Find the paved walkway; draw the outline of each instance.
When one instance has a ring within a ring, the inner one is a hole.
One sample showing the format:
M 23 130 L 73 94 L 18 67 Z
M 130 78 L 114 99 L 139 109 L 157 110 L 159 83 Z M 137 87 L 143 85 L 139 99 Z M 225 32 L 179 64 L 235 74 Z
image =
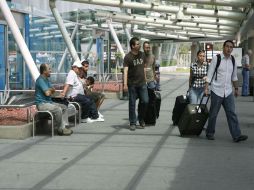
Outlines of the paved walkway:
M 149 127 L 131 132 L 128 128 L 128 101 L 112 99 L 107 99 L 101 108 L 106 120 L 105 123 L 81 124 L 74 129 L 74 134 L 69 137 L 56 136 L 52 138 L 48 136 L 38 136 L 34 139 L 30 138 L 22 141 L 0 139 L 0 189 L 23 190 L 23 189 L 46 190 L 109 190 L 201 190 L 254 190 L 254 115 L 253 111 L 254 103 L 251 97 L 237 97 L 237 110 L 243 133 L 249 135 L 248 141 L 239 143 L 233 143 L 227 127 L 224 111 L 219 114 L 215 141 L 207 141 L 203 133 L 200 137 L 188 138 L 183 138 L 179 136 L 178 128 L 171 126 L 171 115 L 176 95 L 185 93 L 188 85 L 188 75 L 162 75 L 162 103 L 160 117 L 155 127 Z

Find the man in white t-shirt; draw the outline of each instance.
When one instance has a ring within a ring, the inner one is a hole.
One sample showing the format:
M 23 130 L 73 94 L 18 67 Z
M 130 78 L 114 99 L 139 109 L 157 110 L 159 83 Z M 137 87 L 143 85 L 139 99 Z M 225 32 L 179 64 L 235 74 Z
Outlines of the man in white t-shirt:
M 82 111 L 81 118 L 81 122 L 86 123 L 90 123 L 98 121 L 104 121 L 104 119 L 100 117 L 99 116 L 94 101 L 87 97 L 84 93 L 83 85 L 79 77 L 80 71 L 82 68 L 80 61 L 75 61 L 72 66 L 72 68 L 69 72 L 67 76 L 63 91 L 62 91 L 61 95 L 71 99 L 76 102 L 80 103 L 81 105 Z

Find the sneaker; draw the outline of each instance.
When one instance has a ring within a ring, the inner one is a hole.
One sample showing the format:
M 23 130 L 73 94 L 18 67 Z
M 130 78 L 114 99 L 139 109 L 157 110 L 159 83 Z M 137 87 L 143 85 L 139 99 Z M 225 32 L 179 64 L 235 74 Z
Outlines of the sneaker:
M 140 121 L 140 126 L 136 127 L 139 129 L 144 129 L 145 127 L 145 122 L 143 120 L 141 123 Z
M 234 138 L 233 141 L 236 142 L 244 141 L 248 139 L 248 136 L 246 135 L 241 135 L 237 138 Z
M 130 129 L 131 131 L 135 131 L 136 127 L 136 125 L 130 125 Z
M 98 113 L 99 117 L 104 118 L 104 117 L 98 110 Z
M 206 138 L 209 140 L 215 140 L 214 136 L 208 135 L 206 135 Z
M 100 122 L 104 122 L 104 118 L 99 117 L 96 119 L 89 118 L 83 119 L 80 121 L 83 123 L 87 123 Z
M 87 119 L 81 119 L 81 123 L 88 123 L 88 121 L 92 120 L 89 118 L 85 118 Z
M 89 117 L 89 121 L 88 119 L 87 123 L 100 122 L 104 122 L 104 118 L 99 117 L 96 119 L 90 119 Z
M 59 128 L 58 131 L 58 135 L 60 136 L 64 136 L 62 135 L 66 136 L 69 136 L 74 132 L 70 129 L 64 128 Z

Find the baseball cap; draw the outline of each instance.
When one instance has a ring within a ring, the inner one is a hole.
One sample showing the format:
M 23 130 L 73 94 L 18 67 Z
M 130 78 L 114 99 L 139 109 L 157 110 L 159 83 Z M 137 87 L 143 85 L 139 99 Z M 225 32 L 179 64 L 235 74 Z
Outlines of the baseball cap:
M 88 60 L 84 59 L 82 59 L 81 62 L 82 65 L 87 64 L 89 64 Z
M 72 66 L 77 66 L 75 67 L 81 68 L 82 66 L 80 61 L 76 60 L 73 64 Z

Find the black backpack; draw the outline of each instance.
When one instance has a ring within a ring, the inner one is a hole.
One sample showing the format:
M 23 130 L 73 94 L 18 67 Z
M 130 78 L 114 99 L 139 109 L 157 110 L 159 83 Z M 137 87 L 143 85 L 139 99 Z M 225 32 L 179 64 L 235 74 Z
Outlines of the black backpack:
M 217 60 L 216 67 L 214 72 L 210 83 L 211 83 L 214 77 L 214 75 L 216 75 L 215 78 L 216 81 L 217 79 L 217 72 L 219 65 L 220 67 L 221 59 L 221 55 L 219 54 L 215 55 L 217 56 Z M 234 73 L 235 63 L 235 59 L 233 55 L 231 55 L 233 66 L 233 71 Z

